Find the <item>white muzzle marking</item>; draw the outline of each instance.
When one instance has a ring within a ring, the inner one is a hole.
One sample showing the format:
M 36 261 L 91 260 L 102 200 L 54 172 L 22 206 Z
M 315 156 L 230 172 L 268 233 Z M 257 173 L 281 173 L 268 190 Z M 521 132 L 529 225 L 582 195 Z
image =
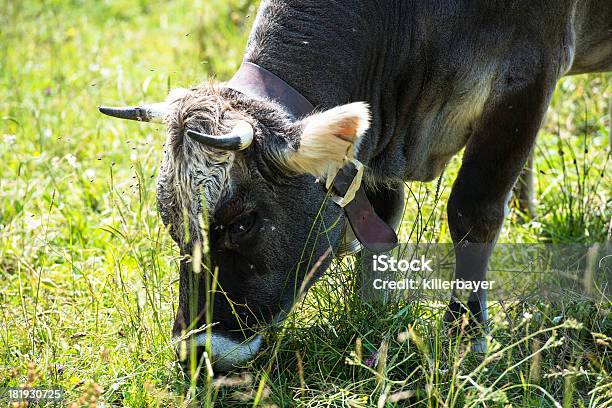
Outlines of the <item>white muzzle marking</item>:
M 212 360 L 215 367 L 223 371 L 227 371 L 244 362 L 252 358 L 262 345 L 262 335 L 259 334 L 252 338 L 243 342 L 237 342 L 222 335 L 215 333 L 211 333 L 211 346 Z M 195 344 L 200 347 L 205 347 L 207 340 L 207 333 L 201 333 L 195 336 Z

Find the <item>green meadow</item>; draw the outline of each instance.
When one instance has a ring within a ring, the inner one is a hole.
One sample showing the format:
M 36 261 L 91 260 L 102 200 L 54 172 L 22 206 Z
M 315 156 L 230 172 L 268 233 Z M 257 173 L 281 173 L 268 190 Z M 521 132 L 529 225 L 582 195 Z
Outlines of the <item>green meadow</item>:
M 611 263 L 589 285 L 588 295 L 577 289 L 555 298 L 531 293 L 492 303 L 488 354 L 473 353 L 466 339 L 449 336 L 442 322 L 443 301 L 394 299 L 383 305 L 365 303 L 359 295 L 358 265 L 352 256 L 336 262 L 295 308 L 284 325 L 266 333 L 263 349 L 254 360 L 230 374 L 211 376 L 205 366 L 191 377 L 181 373 L 170 332 L 178 301 L 178 250 L 163 226 L 156 208 L 155 184 L 164 144 L 163 126 L 114 120 L 97 113 L 98 104 L 124 105 L 163 100 L 170 89 L 213 80 L 227 80 L 238 67 L 259 2 L 247 0 L 164 1 L 0 0 L 0 387 L 64 387 L 66 405 L 112 407 L 252 406 L 365 407 L 375 406 L 482 407 L 612 407 L 612 304 L 610 298 Z M 610 131 L 611 73 L 563 78 L 559 83 L 535 148 L 536 216 L 529 219 L 512 205 L 499 242 L 508 243 L 592 245 L 612 240 L 612 175 Z M 461 161 L 455 156 L 438 182 L 406 184 L 406 210 L 399 236 L 402 242 L 451 243 L 446 220 L 446 199 Z

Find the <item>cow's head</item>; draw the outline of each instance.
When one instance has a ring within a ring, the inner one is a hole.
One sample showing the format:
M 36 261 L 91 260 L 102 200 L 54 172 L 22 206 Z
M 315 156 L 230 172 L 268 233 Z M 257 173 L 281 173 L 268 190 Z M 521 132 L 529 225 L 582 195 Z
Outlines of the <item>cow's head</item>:
M 260 328 L 281 319 L 294 303 L 306 275 L 330 248 L 335 250 L 339 244 L 344 221 L 341 208 L 332 202 L 325 187 L 325 179 L 334 175 L 345 159 L 354 156 L 369 123 L 368 107 L 362 103 L 352 103 L 314 114 L 300 120 L 294 120 L 281 107 L 272 102 L 252 99 L 229 89 L 203 85 L 192 89 L 173 91 L 165 103 L 132 108 L 101 108 L 102 112 L 123 118 L 143 120 L 162 120 L 167 126 L 167 139 L 158 181 L 158 204 L 161 217 L 181 251 L 179 303 L 173 333 L 180 336 L 193 330 L 192 338 L 202 350 L 209 339 L 214 363 L 222 371 L 250 358 L 261 346 Z M 314 278 L 328 267 L 331 256 L 321 261 Z M 213 324 L 212 333 L 200 330 L 208 321 Z M 210 282 L 213 275 L 217 277 L 216 283 Z

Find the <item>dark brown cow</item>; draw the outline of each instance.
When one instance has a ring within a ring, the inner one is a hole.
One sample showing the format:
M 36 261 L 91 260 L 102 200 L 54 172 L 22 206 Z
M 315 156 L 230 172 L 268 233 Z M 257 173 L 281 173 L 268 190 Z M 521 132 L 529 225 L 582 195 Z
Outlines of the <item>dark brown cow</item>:
M 502 226 L 507 198 L 528 156 L 557 81 L 564 75 L 612 69 L 612 2 L 608 0 L 534 0 L 358 1 L 266 0 L 261 4 L 243 60 L 283 79 L 270 90 L 260 84 L 241 92 L 225 84 L 173 91 L 166 103 L 136 108 L 102 109 L 104 113 L 140 120 L 164 120 L 168 127 L 165 157 L 159 174 L 158 195 L 160 213 L 185 258 L 180 270 L 180 297 L 174 335 L 204 326 L 207 310 L 215 324 L 211 335 L 201 331 L 194 336 L 201 349 L 209 339 L 216 366 L 225 370 L 251 357 L 261 345 L 260 325 L 280 320 L 293 303 L 306 273 L 320 260 L 319 274 L 327 268 L 331 257 L 321 258 L 329 247 L 336 253 L 344 230 L 346 211 L 329 199 L 326 183 L 352 158 L 364 164 L 363 189 L 379 214 L 390 223 L 401 209 L 403 180 L 429 181 L 437 177 L 450 158 L 465 147 L 462 164 L 447 206 L 451 234 L 456 246 L 456 277 L 472 281 L 485 280 L 488 258 Z M 452 298 L 447 317 L 452 320 L 466 310 L 459 301 L 463 299 L 477 322 L 486 323 L 486 293 L 482 290 L 466 299 Z M 218 295 L 207 302 L 211 275 L 199 261 L 202 252 L 210 254 L 211 272 L 218 266 Z M 307 114 L 294 103 L 299 96 L 286 96 L 294 91 L 317 108 L 315 113 Z M 200 221 L 205 208 L 209 223 Z M 372 232 L 366 224 L 362 237 Z

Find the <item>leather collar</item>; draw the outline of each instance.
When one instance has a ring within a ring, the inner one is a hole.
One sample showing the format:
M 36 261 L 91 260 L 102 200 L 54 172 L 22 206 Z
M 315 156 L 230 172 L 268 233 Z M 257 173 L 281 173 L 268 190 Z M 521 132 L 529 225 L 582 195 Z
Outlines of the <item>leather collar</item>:
M 383 252 L 388 251 L 396 246 L 398 241 L 395 231 L 377 215 L 367 197 L 363 187 L 357 177 L 362 177 L 354 161 L 348 161 L 345 165 L 340 169 L 331 184 L 335 194 L 334 201 L 344 209 L 345 214 L 356 237 L 365 248 L 372 252 Z M 226 85 L 226 87 L 254 98 L 271 100 L 279 104 L 296 119 L 302 118 L 314 112 L 315 108 L 304 96 L 280 78 L 271 72 L 253 63 L 245 61 L 230 81 Z M 358 182 L 358 186 L 354 185 L 354 181 Z
M 243 62 L 240 68 L 226 85 L 226 87 L 247 95 L 254 97 L 273 100 L 282 106 L 293 116 L 297 119 L 307 116 L 315 110 L 314 106 L 300 93 L 280 78 L 271 72 L 255 64 L 248 62 Z
M 343 207 L 352 229 L 358 241 L 368 250 L 375 253 L 385 252 L 394 248 L 398 243 L 398 239 L 394 229 L 385 222 L 377 215 L 368 198 L 362 185 L 360 185 L 356 192 L 354 197 Z M 349 193 L 352 182 L 359 172 L 354 162 L 349 162 L 338 171 L 333 183 L 334 190 L 340 197 L 344 197 Z

